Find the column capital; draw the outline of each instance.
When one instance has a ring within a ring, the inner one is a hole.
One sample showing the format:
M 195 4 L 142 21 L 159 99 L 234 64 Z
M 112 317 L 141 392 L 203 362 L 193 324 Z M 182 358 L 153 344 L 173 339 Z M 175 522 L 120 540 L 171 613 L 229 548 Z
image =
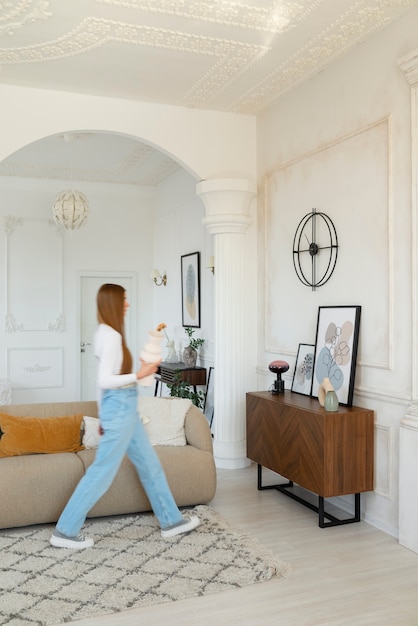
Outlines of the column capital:
M 398 63 L 398 67 L 405 72 L 406 78 L 409 84 L 413 87 L 418 85 L 418 49 L 416 49 L 399 59 Z
M 405 415 L 400 422 L 400 426 L 405 429 L 414 430 L 418 431 L 418 403 L 414 403 L 409 406 Z
M 246 179 L 211 179 L 199 182 L 196 187 L 196 193 L 202 200 L 204 204 L 206 212 L 206 217 L 202 220 L 211 234 L 230 233 L 245 233 L 251 221 L 249 214 L 250 203 L 256 195 L 256 186 Z

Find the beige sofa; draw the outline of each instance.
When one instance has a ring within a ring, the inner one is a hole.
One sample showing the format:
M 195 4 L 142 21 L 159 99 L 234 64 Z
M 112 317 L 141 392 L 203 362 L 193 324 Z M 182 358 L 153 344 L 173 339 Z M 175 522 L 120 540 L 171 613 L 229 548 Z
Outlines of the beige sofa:
M 56 522 L 67 501 L 95 455 L 95 449 L 85 449 L 78 452 L 13 456 L 0 459 L 0 528 L 6 528 Z M 186 446 L 155 446 L 166 473 L 169 484 L 178 507 L 209 503 L 214 496 L 216 487 L 216 471 L 213 456 L 212 439 L 207 420 L 199 409 L 192 405 L 187 412 L 184 424 L 186 440 Z M 149 511 L 151 507 L 133 466 L 126 457 L 109 491 L 97 502 L 87 517 L 96 517 Z M 79 414 L 97 417 L 97 406 L 95 402 L 69 402 L 65 403 L 44 403 L 0 406 L 0 412 L 16 416 L 51 417 Z

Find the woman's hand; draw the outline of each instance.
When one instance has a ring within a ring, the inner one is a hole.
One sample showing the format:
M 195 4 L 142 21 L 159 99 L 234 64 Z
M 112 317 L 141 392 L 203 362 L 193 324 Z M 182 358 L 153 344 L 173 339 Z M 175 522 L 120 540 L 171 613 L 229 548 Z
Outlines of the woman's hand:
M 160 362 L 161 364 L 161 358 L 158 362 L 152 363 L 147 363 L 141 359 L 140 358 L 141 365 L 140 369 L 137 371 L 136 376 L 138 380 L 154 374 L 157 372 Z

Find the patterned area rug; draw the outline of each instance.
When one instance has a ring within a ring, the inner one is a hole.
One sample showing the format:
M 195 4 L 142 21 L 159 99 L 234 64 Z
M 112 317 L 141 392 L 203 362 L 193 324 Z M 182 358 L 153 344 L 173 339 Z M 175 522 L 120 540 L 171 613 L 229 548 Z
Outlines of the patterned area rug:
M 121 611 L 130 608 L 169 602 L 190 597 L 214 593 L 268 580 L 274 576 L 286 575 L 288 568 L 255 540 L 233 530 L 223 518 L 208 506 L 199 506 L 192 510 L 200 516 L 202 523 L 198 529 L 189 534 L 162 540 L 155 517 L 151 513 L 103 520 L 91 520 L 86 523 L 86 533 L 94 537 L 95 547 L 81 551 L 53 548 L 49 543 L 52 526 L 33 527 L 0 532 L 0 624 L 12 626 L 47 626 Z

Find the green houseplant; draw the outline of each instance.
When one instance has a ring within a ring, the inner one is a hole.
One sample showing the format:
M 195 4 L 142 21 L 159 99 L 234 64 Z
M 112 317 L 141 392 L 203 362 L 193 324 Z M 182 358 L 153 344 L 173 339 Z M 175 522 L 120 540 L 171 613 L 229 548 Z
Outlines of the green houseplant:
M 190 384 L 185 381 L 181 380 L 181 374 L 180 370 L 176 370 L 174 374 L 173 383 L 166 383 L 172 397 L 176 397 L 190 399 L 194 405 L 201 409 L 203 409 L 205 397 L 205 393 L 203 391 L 199 390 L 195 392 L 192 388 Z
M 189 339 L 189 344 L 184 348 L 183 355 L 183 360 L 185 364 L 189 367 L 195 367 L 197 358 L 197 350 L 205 343 L 205 339 L 201 338 L 194 338 L 193 336 L 195 329 L 191 327 L 186 326 L 185 331 Z

